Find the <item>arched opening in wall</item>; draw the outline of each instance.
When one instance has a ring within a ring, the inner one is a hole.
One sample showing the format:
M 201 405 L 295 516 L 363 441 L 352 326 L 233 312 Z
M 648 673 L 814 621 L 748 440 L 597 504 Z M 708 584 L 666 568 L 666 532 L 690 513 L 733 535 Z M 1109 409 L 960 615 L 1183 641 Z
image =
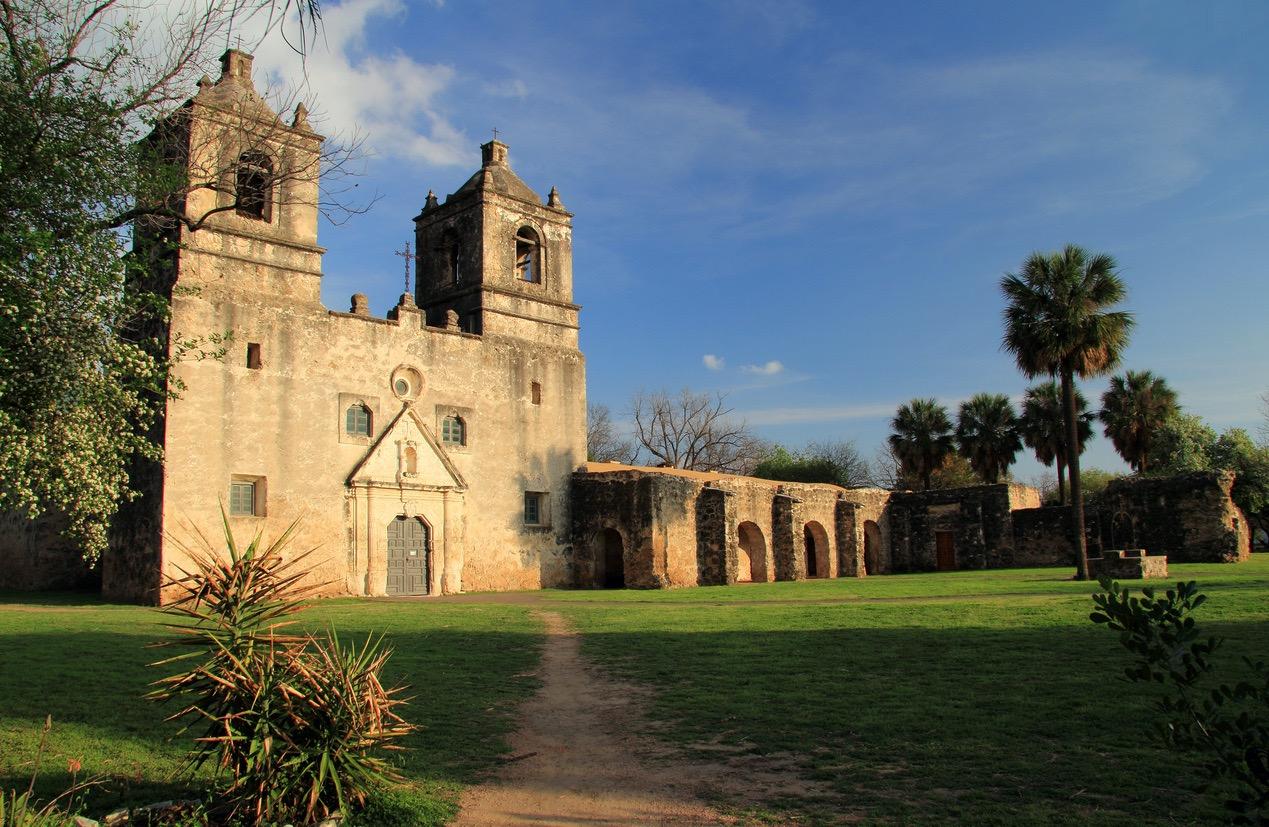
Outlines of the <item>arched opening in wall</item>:
M 823 578 L 830 576 L 829 553 L 829 542 L 827 533 L 821 524 L 816 521 L 808 521 L 804 526 L 804 539 L 806 566 L 806 577 L 811 578 Z
M 593 545 L 595 556 L 595 587 L 612 589 L 625 587 L 624 566 L 624 544 L 621 533 L 611 527 L 601 531 L 596 537 Z
M 755 523 L 746 521 L 738 524 L 738 582 L 763 582 L 767 580 L 766 565 L 766 542 L 761 530 Z
M 1120 511 L 1114 515 L 1111 526 L 1111 540 L 1110 549 L 1127 549 L 1135 547 L 1135 532 L 1131 517 L 1126 512 Z
M 515 274 L 517 279 L 527 282 L 538 283 L 542 282 L 541 263 L 541 247 L 539 237 L 533 228 L 525 226 L 518 230 L 516 240 Z
M 239 214 L 244 216 L 265 221 L 271 221 L 272 203 L 273 167 L 271 160 L 266 154 L 256 151 L 243 152 L 239 159 L 236 172 L 236 207 Z
M 428 593 L 428 566 L 429 528 L 421 518 L 398 515 L 387 527 L 386 593 L 390 595 L 423 595 Z
M 871 575 L 881 573 L 880 559 L 881 541 L 880 528 L 876 522 L 869 520 L 864 522 L 864 574 Z

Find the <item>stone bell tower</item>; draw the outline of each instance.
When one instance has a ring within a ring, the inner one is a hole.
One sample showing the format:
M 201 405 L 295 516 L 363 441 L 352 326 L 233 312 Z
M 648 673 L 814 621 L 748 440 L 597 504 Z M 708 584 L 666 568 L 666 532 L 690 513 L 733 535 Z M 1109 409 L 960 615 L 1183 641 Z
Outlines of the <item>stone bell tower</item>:
M 565 210 L 554 187 L 545 202 L 508 167 L 507 145 L 495 139 L 482 146 L 482 168 L 442 203 L 430 191 L 421 213 L 416 217 L 417 275 L 417 304 L 426 312 L 428 325 L 443 327 L 454 313 L 462 330 L 470 333 L 530 339 L 576 348 L 579 308 L 572 303 L 571 213 Z

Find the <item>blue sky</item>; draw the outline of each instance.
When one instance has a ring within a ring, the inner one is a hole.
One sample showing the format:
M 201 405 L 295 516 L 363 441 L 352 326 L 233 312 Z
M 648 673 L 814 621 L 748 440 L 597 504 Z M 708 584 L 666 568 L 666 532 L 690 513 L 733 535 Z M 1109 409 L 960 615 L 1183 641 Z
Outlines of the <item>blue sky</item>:
M 1185 407 L 1219 428 L 1261 426 L 1269 341 L 1269 93 L 1269 5 L 1255 2 L 933 3 L 674 2 L 576 3 L 326 1 L 324 39 L 308 58 L 306 93 L 328 133 L 360 129 L 371 153 L 357 191 L 381 196 L 370 213 L 323 229 L 326 304 L 342 309 L 353 291 L 368 292 L 374 312 L 384 313 L 401 290 L 400 250 L 428 189 L 450 194 L 479 166 L 479 147 L 497 126 L 518 174 L 541 194 L 556 186 L 574 217 L 575 300 L 581 304 L 589 399 L 621 413 L 640 388 L 720 390 L 762 436 L 793 445 L 812 439 L 851 439 L 868 456 L 883 442 L 896 405 L 916 396 L 935 396 L 951 408 L 978 390 L 1020 395 L 1028 384 L 1000 348 L 1000 278 L 1032 252 L 1074 243 L 1116 256 L 1138 324 L 1123 367 L 1154 370 L 1172 383 Z M 296 83 L 301 69 L 283 47 L 260 43 L 256 70 Z M 1123 469 L 1108 441 L 1098 435 L 1084 464 Z M 1028 480 L 1045 470 L 1024 456 L 1014 474 Z M 1099 379 L 1083 386 L 1094 401 L 1106 384 Z

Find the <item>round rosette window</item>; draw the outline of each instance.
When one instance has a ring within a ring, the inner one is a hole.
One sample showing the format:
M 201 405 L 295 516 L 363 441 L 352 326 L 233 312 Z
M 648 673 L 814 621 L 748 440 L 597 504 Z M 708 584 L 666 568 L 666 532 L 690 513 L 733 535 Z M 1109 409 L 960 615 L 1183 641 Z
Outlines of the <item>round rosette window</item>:
M 396 397 L 403 400 L 412 400 L 418 398 L 424 387 L 424 381 L 420 372 L 408 366 L 401 366 L 394 371 L 391 378 L 391 388 Z

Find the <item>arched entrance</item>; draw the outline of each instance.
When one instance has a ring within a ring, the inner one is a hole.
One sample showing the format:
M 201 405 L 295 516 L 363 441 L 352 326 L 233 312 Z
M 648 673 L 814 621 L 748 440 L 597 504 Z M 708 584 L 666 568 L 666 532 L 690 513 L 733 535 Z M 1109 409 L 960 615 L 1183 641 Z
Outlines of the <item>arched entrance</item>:
M 881 573 L 880 561 L 881 535 L 879 527 L 876 522 L 869 520 L 864 522 L 864 574 L 868 575 Z
M 391 595 L 422 595 L 428 593 L 428 562 L 429 528 L 420 518 L 410 518 L 400 514 L 387 526 L 386 594 Z
M 625 588 L 624 567 L 624 543 L 620 532 L 612 528 L 606 528 L 599 533 L 594 544 L 595 556 L 595 586 L 601 588 Z
M 755 523 L 746 521 L 738 524 L 738 552 L 737 557 L 738 565 L 737 582 L 762 582 L 767 580 L 766 565 L 766 543 L 761 530 Z
M 804 526 L 804 538 L 806 569 L 806 577 L 811 578 L 823 578 L 830 576 L 829 551 L 829 542 L 827 533 L 821 524 L 816 521 L 808 521 Z

